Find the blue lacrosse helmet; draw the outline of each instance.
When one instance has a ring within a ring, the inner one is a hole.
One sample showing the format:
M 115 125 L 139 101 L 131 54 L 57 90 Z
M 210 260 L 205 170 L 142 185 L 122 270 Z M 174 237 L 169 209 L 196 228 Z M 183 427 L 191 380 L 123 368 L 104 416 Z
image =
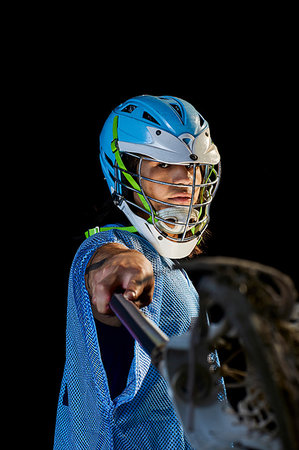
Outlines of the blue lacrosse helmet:
M 148 239 L 160 254 L 180 258 L 186 256 L 198 242 L 209 221 L 209 207 L 218 185 L 220 174 L 220 156 L 216 146 L 212 142 L 208 123 L 189 102 L 176 97 L 143 95 L 132 98 L 115 108 L 109 116 L 104 125 L 100 137 L 100 160 L 102 169 L 110 191 L 116 204 L 126 215 L 132 224 L 144 236 Z M 167 164 L 198 165 L 205 165 L 206 178 L 201 185 L 201 189 L 206 188 L 208 193 L 200 203 L 186 208 L 171 205 L 159 215 L 153 208 L 151 202 L 142 188 L 141 178 L 129 173 L 122 159 L 124 154 L 141 159 L 150 159 Z M 133 208 L 133 213 L 129 200 L 125 197 L 124 180 L 128 188 L 137 192 L 145 210 L 150 216 L 148 220 L 140 217 Z M 190 217 L 195 224 L 190 227 Z M 173 227 L 173 221 L 177 222 L 177 227 Z M 178 229 L 184 231 L 177 233 Z M 187 232 L 192 228 L 192 233 Z M 168 210 L 171 216 L 167 216 Z

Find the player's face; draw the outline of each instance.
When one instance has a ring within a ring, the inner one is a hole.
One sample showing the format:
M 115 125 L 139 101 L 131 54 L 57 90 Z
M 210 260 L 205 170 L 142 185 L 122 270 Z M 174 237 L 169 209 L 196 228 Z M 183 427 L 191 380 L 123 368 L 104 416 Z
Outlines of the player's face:
M 194 176 L 193 164 L 187 165 L 171 165 L 155 161 L 143 160 L 141 168 L 141 176 L 155 180 L 174 184 L 171 186 L 165 185 L 142 179 L 142 187 L 147 195 L 152 198 L 175 205 L 189 206 L 191 201 L 192 193 L 193 176 Z M 154 209 L 158 211 L 165 208 L 168 208 L 172 205 L 165 205 L 155 201 L 156 200 L 150 200 Z M 200 167 L 197 167 L 195 184 L 198 185 L 202 183 L 202 177 Z M 193 199 L 193 205 L 197 200 L 199 195 L 200 187 L 196 187 Z M 134 197 L 135 201 L 138 205 L 142 206 L 141 202 L 137 194 L 134 191 Z

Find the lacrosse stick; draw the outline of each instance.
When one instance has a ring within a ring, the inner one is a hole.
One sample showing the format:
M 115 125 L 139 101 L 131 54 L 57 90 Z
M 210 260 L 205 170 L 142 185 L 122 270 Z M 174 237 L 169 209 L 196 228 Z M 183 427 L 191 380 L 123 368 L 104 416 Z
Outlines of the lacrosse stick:
M 197 285 L 200 297 L 200 313 L 196 323 L 188 333 L 170 339 L 132 303 L 125 300 L 121 294 L 115 294 L 110 303 L 111 308 L 130 332 L 140 343 L 151 357 L 153 362 L 169 384 L 177 411 L 193 448 L 220 450 L 235 448 L 269 450 L 298 450 L 299 408 L 299 350 L 297 293 L 289 277 L 272 268 L 248 261 L 221 257 L 203 257 L 183 265 Z M 218 401 L 223 392 L 223 378 L 226 386 L 227 401 Z M 218 365 L 216 349 L 220 358 L 220 366 Z

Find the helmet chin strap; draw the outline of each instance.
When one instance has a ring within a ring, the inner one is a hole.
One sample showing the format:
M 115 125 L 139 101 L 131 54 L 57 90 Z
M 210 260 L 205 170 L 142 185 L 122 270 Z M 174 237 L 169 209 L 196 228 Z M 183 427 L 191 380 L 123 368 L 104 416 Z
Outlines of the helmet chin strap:
M 189 220 L 187 226 L 185 225 L 187 221 L 189 213 L 189 207 L 179 206 L 175 207 L 171 207 L 167 208 L 161 210 L 156 213 L 156 219 L 159 219 L 156 223 L 157 227 L 163 231 L 172 234 L 182 234 L 185 230 L 188 231 L 191 229 L 198 220 L 199 216 L 199 212 L 195 209 L 191 209 Z M 170 223 L 166 223 L 169 221 Z

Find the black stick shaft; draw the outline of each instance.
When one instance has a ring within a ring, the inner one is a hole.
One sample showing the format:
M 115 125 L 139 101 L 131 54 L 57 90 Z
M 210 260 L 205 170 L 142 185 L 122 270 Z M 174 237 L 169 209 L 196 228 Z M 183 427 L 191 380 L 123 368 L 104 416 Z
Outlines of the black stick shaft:
M 130 333 L 133 338 L 137 340 L 151 358 L 154 365 L 158 365 L 163 356 L 163 349 L 169 340 L 165 333 L 161 330 L 148 318 L 140 311 L 134 303 L 125 299 L 122 294 L 115 293 L 111 299 L 109 305 L 111 309 Z

